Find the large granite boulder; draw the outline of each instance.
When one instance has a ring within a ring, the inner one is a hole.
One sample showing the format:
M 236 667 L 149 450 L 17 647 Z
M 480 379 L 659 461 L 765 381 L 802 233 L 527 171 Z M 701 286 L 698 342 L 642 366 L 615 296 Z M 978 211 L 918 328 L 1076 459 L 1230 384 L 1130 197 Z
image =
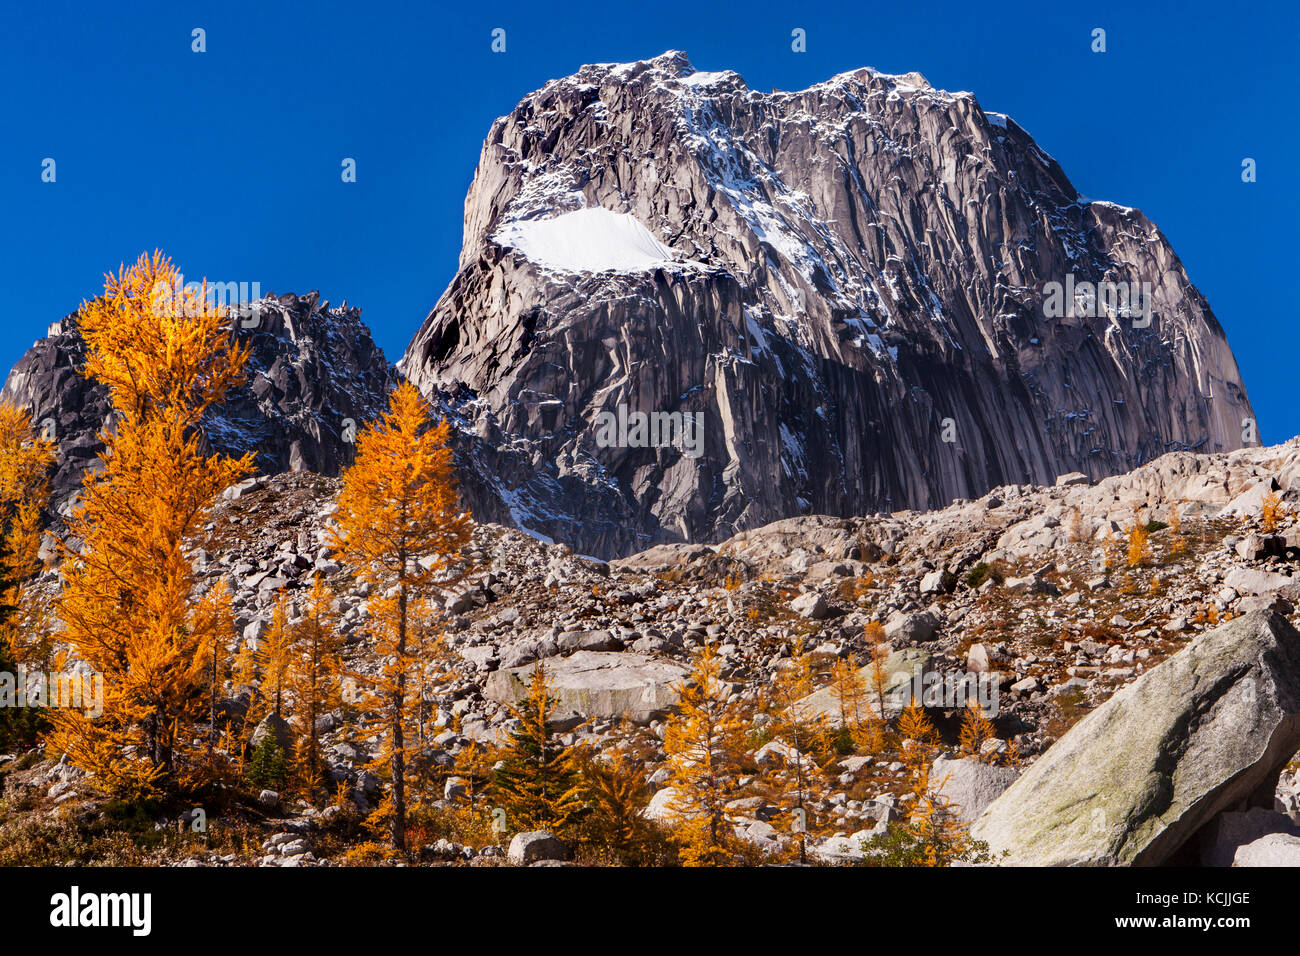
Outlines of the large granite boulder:
M 956 759 L 940 757 L 932 765 L 929 778 L 937 793 L 948 800 L 955 816 L 965 824 L 971 823 L 1018 778 L 1020 772 L 1014 768 L 991 765 L 971 757 Z
M 513 837 L 507 852 L 507 857 L 510 862 L 517 865 L 527 865 L 541 861 L 566 861 L 572 858 L 572 852 L 566 843 L 548 831 L 539 830 L 518 833 Z
M 971 836 L 986 842 L 1002 864 L 1013 865 L 1156 865 L 1179 860 L 1179 851 L 1222 811 L 1271 806 L 1280 771 L 1300 747 L 1300 635 L 1282 616 L 1260 611 L 1231 621 L 1199 636 L 1189 646 L 1121 690 L 1062 737 L 982 814 L 971 829 Z
M 559 700 L 559 710 L 575 712 L 589 718 L 616 718 L 625 716 L 637 723 L 644 724 L 665 715 L 679 700 L 678 688 L 689 672 L 688 668 L 674 661 L 652 658 L 641 654 L 581 650 L 567 657 L 549 659 L 543 663 L 552 694 Z M 521 667 L 495 671 L 488 678 L 483 691 L 488 698 L 514 704 L 526 696 L 529 681 L 537 663 Z

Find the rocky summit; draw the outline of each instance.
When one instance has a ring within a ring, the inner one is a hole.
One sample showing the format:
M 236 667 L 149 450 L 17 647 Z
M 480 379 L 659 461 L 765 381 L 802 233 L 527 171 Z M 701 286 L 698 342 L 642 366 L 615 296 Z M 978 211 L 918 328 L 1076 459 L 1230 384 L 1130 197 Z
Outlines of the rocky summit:
M 231 319 L 235 335 L 250 348 L 246 382 L 205 418 L 204 433 L 211 449 L 233 456 L 254 452 L 256 469 L 264 475 L 296 470 L 336 476 L 355 457 L 352 443 L 356 430 L 379 414 L 397 377 L 360 317 L 361 309 L 320 302 L 318 294 L 269 296 L 249 305 L 249 316 Z M 103 445 L 99 433 L 112 426 L 107 388 L 83 376 L 85 348 L 74 313 L 50 326 L 47 336 L 37 341 L 8 373 L 0 398 L 28 409 L 34 422 L 56 443 L 59 455 L 53 482 L 55 506 L 65 514 L 87 468 L 94 467 Z
M 666 542 L 718 542 L 779 519 L 816 513 L 843 516 L 941 507 L 1007 483 L 1045 483 L 1068 471 L 1096 479 L 1130 470 L 1171 450 L 1228 451 L 1252 440 L 1252 411 L 1224 332 L 1159 229 L 1138 210 L 1081 197 L 1062 170 L 1012 118 L 985 110 L 971 93 L 935 90 L 921 75 L 855 70 L 798 92 L 758 93 L 733 72 L 697 72 L 682 53 L 670 52 L 645 62 L 590 65 L 529 95 L 490 128 L 466 202 L 460 269 L 411 342 L 399 366 L 427 395 L 447 399 L 482 445 L 475 453 L 488 464 L 480 511 L 607 559 Z M 700 416 L 700 443 L 692 444 L 686 416 Z

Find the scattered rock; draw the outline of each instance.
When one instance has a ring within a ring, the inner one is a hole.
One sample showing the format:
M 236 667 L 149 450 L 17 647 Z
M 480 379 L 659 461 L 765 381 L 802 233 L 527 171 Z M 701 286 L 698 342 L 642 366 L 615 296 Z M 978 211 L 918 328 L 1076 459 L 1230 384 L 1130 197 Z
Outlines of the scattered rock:
M 799 595 L 790 602 L 790 607 L 793 612 L 806 619 L 820 620 L 829 616 L 831 612 L 830 606 L 820 594 L 814 591 L 810 591 Z
M 1284 833 L 1271 833 L 1238 848 L 1233 859 L 1232 867 L 1300 867 L 1300 836 Z
M 930 642 L 939 626 L 939 621 L 934 615 L 927 611 L 918 613 L 909 613 L 897 612 L 884 623 L 885 638 L 892 644 L 916 644 Z
M 1284 814 L 1259 807 L 1252 807 L 1244 811 L 1230 811 L 1221 813 L 1202 829 L 1200 835 L 1200 860 L 1203 865 L 1213 867 L 1227 867 L 1233 865 L 1238 849 L 1269 834 L 1284 834 L 1300 838 L 1300 827 Z
M 651 658 L 629 652 L 619 653 L 582 650 L 564 658 L 553 658 L 544 664 L 553 693 L 563 708 L 589 718 L 616 718 L 624 716 L 639 724 L 646 724 L 665 715 L 678 699 L 677 688 L 689 672 L 688 668 L 673 661 Z M 513 704 L 524 698 L 535 663 L 524 667 L 493 672 L 484 684 L 484 693 L 489 699 Z

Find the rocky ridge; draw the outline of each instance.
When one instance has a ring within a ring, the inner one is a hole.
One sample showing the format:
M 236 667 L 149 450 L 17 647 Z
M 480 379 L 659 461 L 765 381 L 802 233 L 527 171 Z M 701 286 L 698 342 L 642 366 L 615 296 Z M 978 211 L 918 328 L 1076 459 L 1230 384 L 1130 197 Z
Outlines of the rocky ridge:
M 387 394 L 398 378 L 360 317 L 361 309 L 346 305 L 332 308 L 313 294 L 268 296 L 255 303 L 257 319 L 232 318 L 234 334 L 251 347 L 246 382 L 204 418 L 204 431 L 210 448 L 235 457 L 253 451 L 257 470 L 264 474 L 303 470 L 334 476 L 353 460 L 352 434 L 387 407 Z M 74 313 L 53 324 L 11 370 L 0 393 L 0 399 L 28 408 L 34 421 L 56 442 L 58 458 L 52 484 L 56 509 L 65 514 L 87 468 L 96 467 L 96 458 L 103 447 L 98 434 L 112 426 L 107 388 L 82 376 L 85 348 Z

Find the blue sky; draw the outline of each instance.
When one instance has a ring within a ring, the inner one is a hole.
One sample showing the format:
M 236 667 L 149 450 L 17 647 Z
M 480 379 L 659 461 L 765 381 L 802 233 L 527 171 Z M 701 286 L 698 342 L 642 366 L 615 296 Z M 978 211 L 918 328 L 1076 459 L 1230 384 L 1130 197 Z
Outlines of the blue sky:
M 1295 3 L 1070 3 L 1055 11 L 1043 2 L 885 4 L 680 2 L 583 4 L 492 2 L 439 10 L 434 4 L 184 2 L 74 5 L 50 1 L 7 5 L 0 29 L 0 108 L 5 148 L 0 151 L 0 279 L 6 319 L 0 329 L 0 363 L 6 368 L 54 321 L 102 288 L 102 273 L 154 246 L 169 252 L 191 278 L 260 282 L 264 292 L 320 290 L 325 298 L 358 304 L 380 343 L 394 361 L 456 270 L 464 199 L 489 123 L 546 81 L 590 62 L 633 60 L 680 48 L 700 70 L 735 69 L 756 89 L 797 89 L 864 64 L 889 72 L 921 71 L 938 88 L 974 91 L 984 108 L 1009 113 L 1058 161 L 1083 194 L 1141 208 L 1162 228 L 1229 334 L 1267 443 L 1300 433 L 1294 378 L 1300 347 L 1294 255 L 1298 200 L 1295 66 L 1300 19 Z M 807 53 L 792 53 L 789 35 L 796 26 L 807 31 Z M 357 183 L 341 182 L 342 158 L 357 159 Z M 206 29 L 207 53 L 191 53 L 191 29 Z M 1091 53 L 1091 30 L 1107 30 L 1107 53 Z M 1240 181 L 1244 157 L 1258 161 L 1258 182 Z M 506 53 L 490 52 L 491 30 L 506 29 Z M 56 159 L 56 183 L 40 182 L 44 158 Z

